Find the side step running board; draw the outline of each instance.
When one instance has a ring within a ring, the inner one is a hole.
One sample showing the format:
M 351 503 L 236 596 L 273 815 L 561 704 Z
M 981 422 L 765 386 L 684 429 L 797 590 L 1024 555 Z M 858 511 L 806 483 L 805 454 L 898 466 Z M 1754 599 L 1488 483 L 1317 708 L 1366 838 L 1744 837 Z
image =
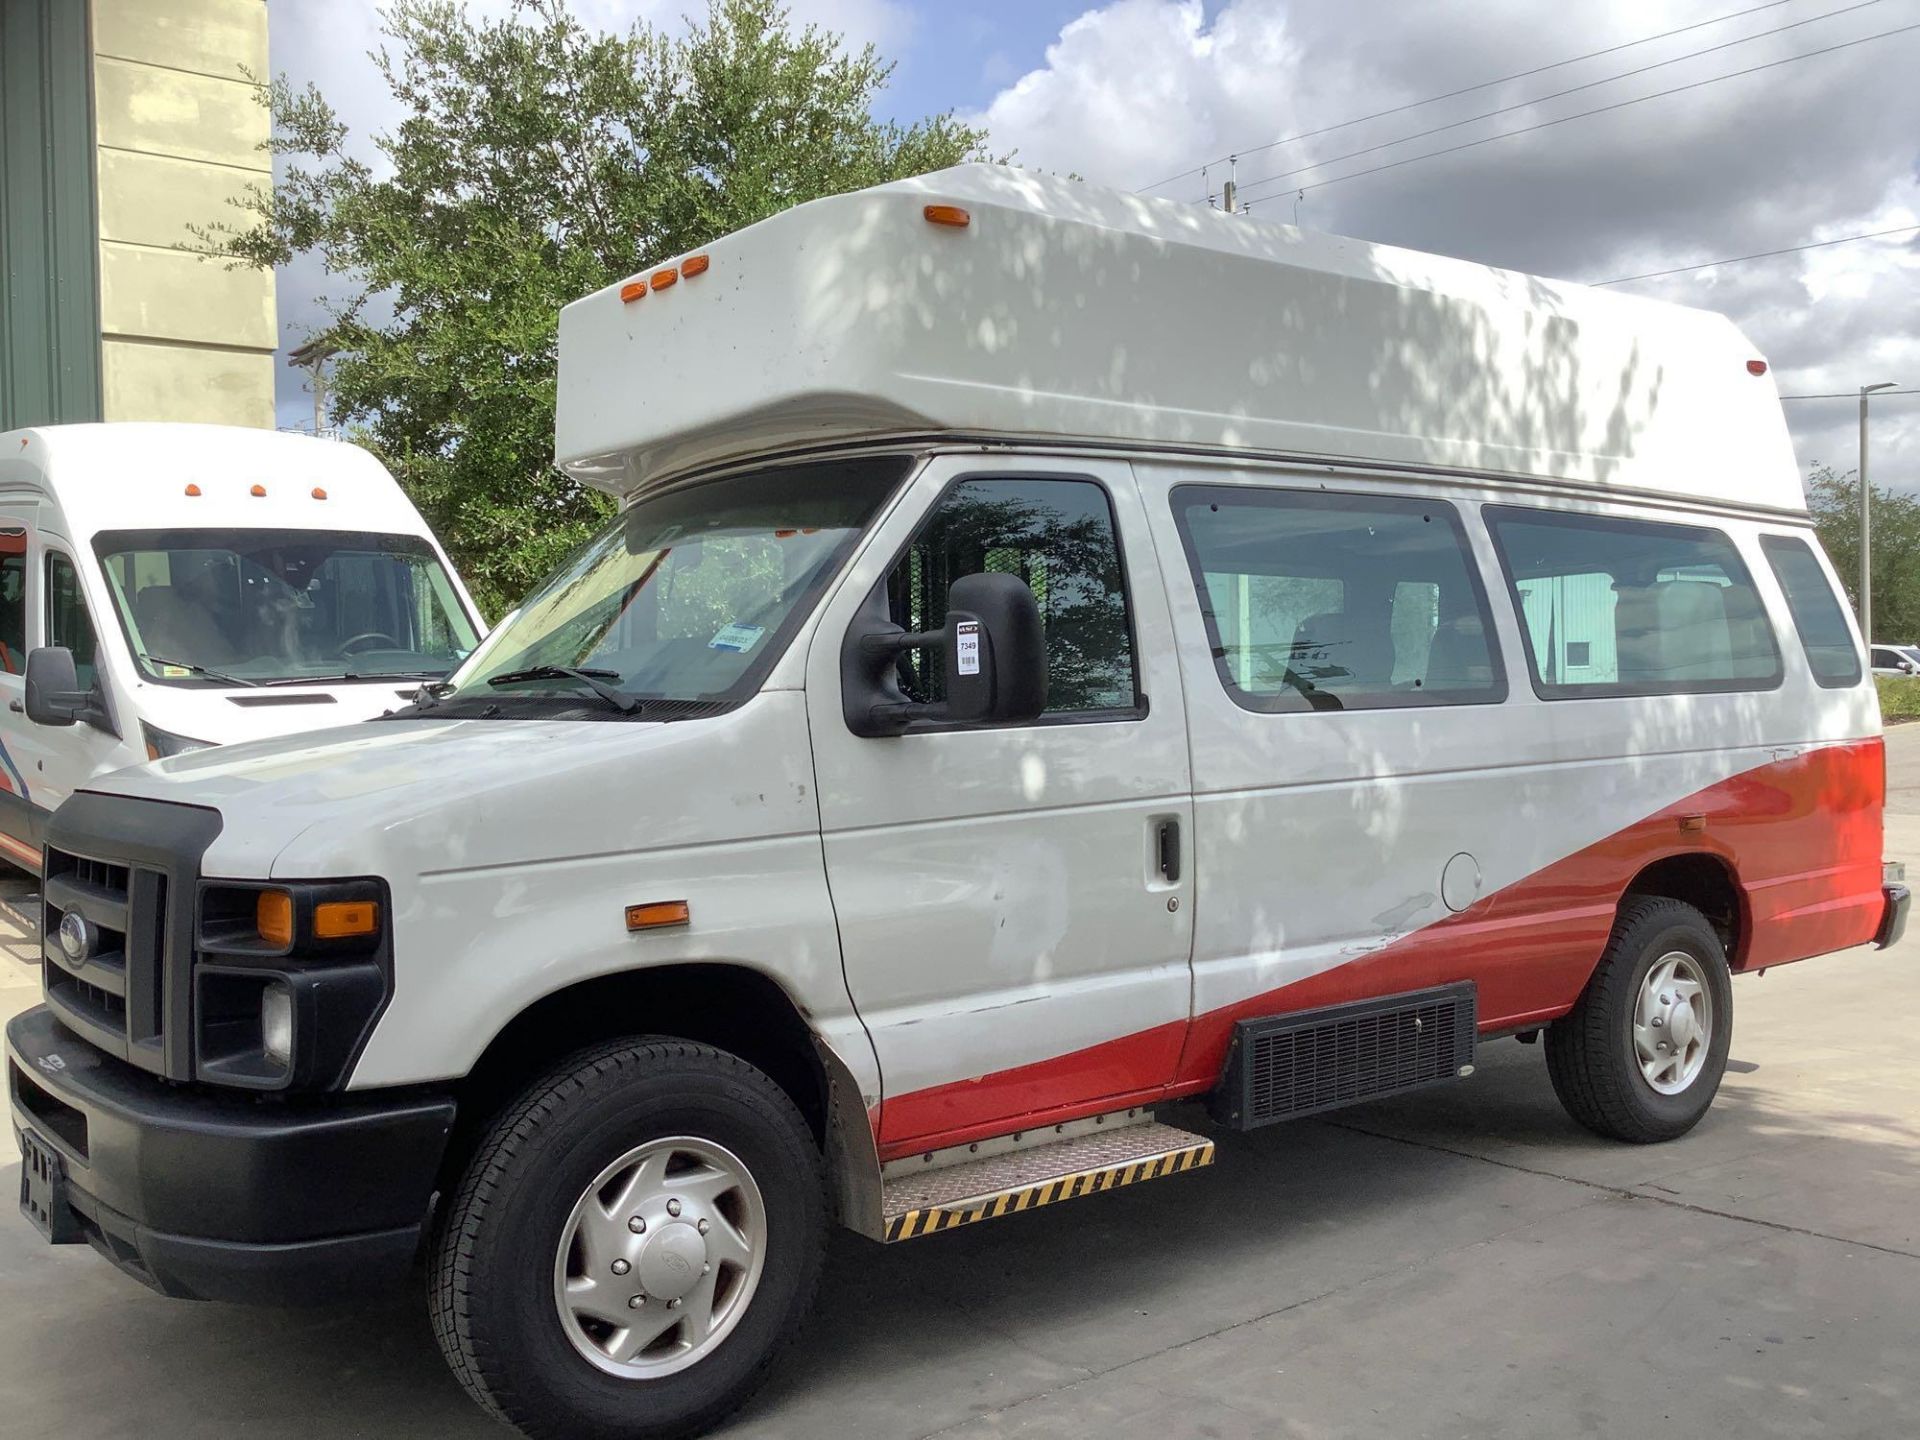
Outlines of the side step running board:
M 1157 1122 L 1146 1122 L 990 1156 L 984 1159 L 887 1179 L 882 1197 L 884 1241 L 906 1240 L 1208 1165 L 1214 1159 L 1214 1143 L 1202 1136 Z

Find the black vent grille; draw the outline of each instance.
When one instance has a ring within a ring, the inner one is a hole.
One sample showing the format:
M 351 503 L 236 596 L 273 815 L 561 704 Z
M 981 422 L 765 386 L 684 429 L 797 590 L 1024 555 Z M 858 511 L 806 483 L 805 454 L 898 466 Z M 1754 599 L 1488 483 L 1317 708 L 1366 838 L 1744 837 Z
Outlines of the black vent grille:
M 1476 1027 L 1475 989 L 1471 983 L 1461 984 L 1295 1014 L 1242 1021 L 1236 1027 L 1223 1080 L 1212 1101 L 1215 1117 L 1242 1130 L 1416 1089 L 1456 1077 L 1473 1062 Z
M 157 871 L 74 854 L 48 847 L 43 888 L 42 950 L 45 997 L 50 1007 L 77 1033 L 114 1055 L 152 1070 L 163 1070 L 162 983 L 167 878 Z M 85 920 L 88 945 L 79 958 L 68 954 L 59 932 L 69 913 Z

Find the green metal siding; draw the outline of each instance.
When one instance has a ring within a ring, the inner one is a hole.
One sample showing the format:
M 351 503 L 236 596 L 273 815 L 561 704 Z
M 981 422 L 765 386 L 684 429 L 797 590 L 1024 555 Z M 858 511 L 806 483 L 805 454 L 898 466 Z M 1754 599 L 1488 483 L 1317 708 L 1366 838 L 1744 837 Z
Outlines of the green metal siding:
M 97 268 L 97 232 L 88 0 L 0 0 L 0 268 L 4 268 L 4 292 L 0 292 L 0 430 L 29 425 L 101 418 L 101 360 Z

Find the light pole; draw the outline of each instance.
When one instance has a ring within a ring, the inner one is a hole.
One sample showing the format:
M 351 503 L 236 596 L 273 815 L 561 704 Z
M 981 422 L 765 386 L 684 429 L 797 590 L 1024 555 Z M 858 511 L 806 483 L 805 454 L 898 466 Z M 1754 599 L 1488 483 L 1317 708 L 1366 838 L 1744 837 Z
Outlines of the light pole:
M 1882 382 L 1860 387 L 1859 422 L 1860 553 L 1860 590 L 1859 619 L 1864 641 L 1868 646 L 1872 645 L 1872 612 L 1870 490 L 1868 479 L 1868 431 L 1869 397 L 1873 392 L 1893 387 L 1897 382 Z

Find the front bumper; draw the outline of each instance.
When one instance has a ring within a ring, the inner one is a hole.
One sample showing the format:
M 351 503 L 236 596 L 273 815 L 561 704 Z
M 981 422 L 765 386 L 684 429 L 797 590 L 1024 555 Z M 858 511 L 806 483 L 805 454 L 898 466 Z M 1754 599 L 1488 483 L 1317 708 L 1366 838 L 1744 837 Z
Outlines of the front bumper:
M 335 1097 L 331 1104 L 309 1106 L 175 1086 L 109 1056 L 75 1036 L 42 1005 L 15 1018 L 6 1028 L 8 1091 L 15 1131 L 28 1130 L 60 1157 L 66 1226 L 125 1271 L 164 1293 L 180 1297 L 279 1304 L 325 1301 L 405 1278 L 418 1250 L 456 1108 L 450 1096 Z
M 1911 898 L 1909 888 L 1904 884 L 1890 883 L 1883 886 L 1884 906 L 1883 916 L 1873 942 L 1880 948 L 1886 948 L 1896 943 L 1902 936 L 1906 927 Z

